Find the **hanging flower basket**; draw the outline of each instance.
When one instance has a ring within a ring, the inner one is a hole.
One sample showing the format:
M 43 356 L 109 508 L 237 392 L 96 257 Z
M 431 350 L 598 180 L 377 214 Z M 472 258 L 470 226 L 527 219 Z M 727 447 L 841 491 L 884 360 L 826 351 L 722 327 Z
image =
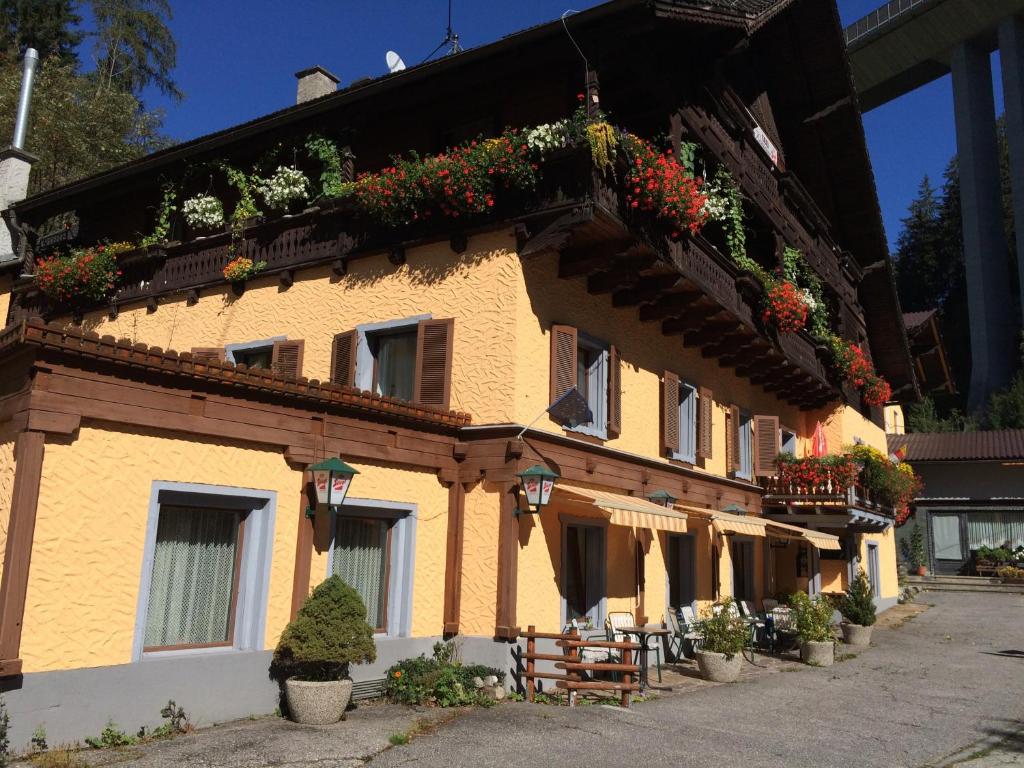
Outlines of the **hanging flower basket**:
M 796 333 L 802 330 L 805 326 L 808 314 L 808 306 L 804 292 L 791 282 L 786 280 L 779 280 L 767 291 L 765 307 L 762 316 L 765 323 L 772 325 L 781 333 Z
M 224 227 L 225 221 L 222 203 L 215 197 L 208 195 L 198 195 L 185 201 L 182 206 L 182 214 L 189 227 L 196 232 L 208 234 Z
M 223 270 L 223 274 L 226 280 L 233 283 L 242 283 L 254 276 L 264 269 L 267 265 L 265 261 L 254 262 L 253 260 L 246 257 L 237 257 L 228 263 Z
M 257 183 L 257 188 L 268 208 L 281 212 L 289 212 L 297 203 L 304 203 L 309 200 L 311 186 L 309 180 L 303 172 L 293 167 L 279 166 L 271 177 L 262 180 Z
M 37 287 L 48 299 L 57 304 L 67 306 L 77 306 L 84 303 L 99 301 L 107 298 L 114 292 L 118 278 L 121 274 L 117 260 L 119 255 L 131 251 L 134 247 L 129 243 L 101 244 L 89 249 L 76 249 L 65 255 L 56 255 L 37 261 L 35 278 Z

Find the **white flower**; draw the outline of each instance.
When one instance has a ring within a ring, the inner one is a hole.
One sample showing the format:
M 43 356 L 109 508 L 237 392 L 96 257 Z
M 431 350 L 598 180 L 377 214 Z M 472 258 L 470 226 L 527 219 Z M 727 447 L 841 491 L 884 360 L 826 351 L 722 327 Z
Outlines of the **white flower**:
M 810 290 L 805 288 L 802 292 L 803 294 L 803 300 L 808 309 L 812 311 L 817 308 L 817 302 L 814 297 Z
M 280 166 L 271 177 L 258 181 L 258 188 L 269 208 L 280 210 L 287 208 L 290 203 L 299 200 L 307 200 L 309 196 L 310 183 L 307 177 L 302 172 L 295 168 Z
M 185 201 L 182 206 L 182 214 L 190 227 L 204 229 L 215 228 L 224 225 L 224 215 L 222 203 L 215 197 L 208 195 L 198 195 Z
M 555 123 L 539 125 L 525 132 L 527 146 L 532 150 L 542 154 L 565 147 L 568 142 L 568 120 L 563 120 Z

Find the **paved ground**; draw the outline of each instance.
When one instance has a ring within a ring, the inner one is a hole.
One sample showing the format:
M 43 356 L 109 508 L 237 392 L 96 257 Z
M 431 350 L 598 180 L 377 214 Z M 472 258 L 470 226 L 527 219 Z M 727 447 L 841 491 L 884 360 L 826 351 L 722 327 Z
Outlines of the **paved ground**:
M 975 753 L 986 749 L 989 738 L 1024 730 L 1024 595 L 924 593 L 917 600 L 936 605 L 898 628 L 877 630 L 875 647 L 830 669 L 803 668 L 730 686 L 685 689 L 639 705 L 626 712 L 607 707 L 568 708 L 521 705 L 472 712 L 433 734 L 386 752 L 371 761 L 372 766 L 538 766 L 570 761 L 595 766 L 703 766 L 707 764 L 826 767 L 943 765 L 953 755 L 980 741 Z M 1007 755 L 1017 758 L 1021 752 L 1011 748 Z
M 451 713 L 383 705 L 361 706 L 341 725 L 322 728 L 303 727 L 274 718 L 234 723 L 120 752 L 82 752 L 91 766 L 123 764 L 138 768 L 161 768 L 165 766 L 333 768 L 359 765 L 386 766 L 530 766 L 582 763 L 590 767 L 733 765 L 858 768 L 862 766 L 953 766 L 996 768 L 1024 763 L 1024 595 L 923 593 L 917 601 L 936 605 L 902 624 L 891 617 L 876 629 L 874 647 L 827 670 L 777 662 L 746 675 L 744 683 L 720 686 L 698 683 L 685 675 L 674 678 L 676 689 L 625 711 L 601 705 L 570 708 L 519 703 L 469 712 L 434 730 L 434 724 Z M 417 733 L 409 744 L 388 748 L 391 734 Z

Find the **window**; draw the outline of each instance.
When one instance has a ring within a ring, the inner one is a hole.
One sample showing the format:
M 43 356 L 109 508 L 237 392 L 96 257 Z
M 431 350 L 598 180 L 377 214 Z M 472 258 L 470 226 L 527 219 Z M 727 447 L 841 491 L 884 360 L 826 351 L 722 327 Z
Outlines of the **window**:
M 692 605 L 696 597 L 696 571 L 695 540 L 693 534 L 668 534 L 668 562 L 667 566 L 669 590 L 669 607 L 676 608 Z
M 367 339 L 374 360 L 372 390 L 377 394 L 411 401 L 414 396 L 417 333 L 414 327 L 412 330 L 386 333 L 368 334 Z
M 367 621 L 379 632 L 387 632 L 386 614 L 392 521 L 379 518 L 362 518 L 343 516 L 337 519 L 335 525 L 335 538 L 332 556 L 332 571 L 359 593 L 367 610 Z
M 598 628 L 604 620 L 605 584 L 605 528 L 578 524 L 570 524 L 564 527 L 563 576 L 563 614 L 566 625 L 574 619 L 583 620 L 589 618 L 592 625 Z
M 731 543 L 732 575 L 732 587 L 734 600 L 754 600 L 754 546 L 752 541 L 734 540 Z
M 236 602 L 244 519 L 238 511 L 168 506 L 161 508 L 154 555 L 145 634 L 145 651 L 186 646 L 230 645 L 233 639 L 234 609 Z
M 358 592 L 367 609 L 367 620 L 378 634 L 393 636 L 410 636 L 416 517 L 415 506 L 393 502 L 347 498 L 341 510 L 334 515 L 331 555 L 328 561 L 328 575 L 336 575 Z
M 606 434 L 608 394 L 608 350 L 607 346 L 580 333 L 577 338 L 577 389 L 586 401 L 593 417 L 591 423 L 577 426 L 576 430 L 604 438 Z
M 738 468 L 736 472 L 737 477 L 748 480 L 753 478 L 753 452 L 752 429 L 752 415 L 746 411 L 740 411 L 738 426 Z
M 780 452 L 789 454 L 795 456 L 797 455 L 797 436 L 795 432 L 784 427 L 780 428 Z
M 243 364 L 252 369 L 269 369 L 272 367 L 273 345 L 267 346 L 253 347 L 243 350 L 237 351 L 233 353 L 233 361 L 237 364 Z
M 698 397 L 696 388 L 680 381 L 679 390 L 679 437 L 678 446 L 673 458 L 690 463 L 696 463 L 697 445 L 697 419 L 698 410 L 697 403 Z
M 193 484 L 154 482 L 140 586 L 133 659 L 173 652 L 204 650 L 263 650 L 275 498 L 275 493 Z

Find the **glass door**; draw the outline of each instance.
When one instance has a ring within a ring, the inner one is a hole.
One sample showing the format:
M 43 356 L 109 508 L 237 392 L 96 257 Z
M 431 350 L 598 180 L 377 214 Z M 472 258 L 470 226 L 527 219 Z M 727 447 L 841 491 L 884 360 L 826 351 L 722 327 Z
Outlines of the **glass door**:
M 693 535 L 668 534 L 668 559 L 669 607 L 676 608 L 691 605 L 696 600 L 695 545 Z
M 601 627 L 604 620 L 603 610 L 605 583 L 605 546 L 604 541 L 605 529 L 601 527 L 571 524 L 565 527 L 563 570 L 563 598 L 565 605 L 565 622 L 569 623 L 574 619 L 585 625 L 588 621 L 594 627 Z
M 932 533 L 932 550 L 935 573 L 956 573 L 960 571 L 966 559 L 959 514 L 955 513 L 932 513 L 930 517 Z

